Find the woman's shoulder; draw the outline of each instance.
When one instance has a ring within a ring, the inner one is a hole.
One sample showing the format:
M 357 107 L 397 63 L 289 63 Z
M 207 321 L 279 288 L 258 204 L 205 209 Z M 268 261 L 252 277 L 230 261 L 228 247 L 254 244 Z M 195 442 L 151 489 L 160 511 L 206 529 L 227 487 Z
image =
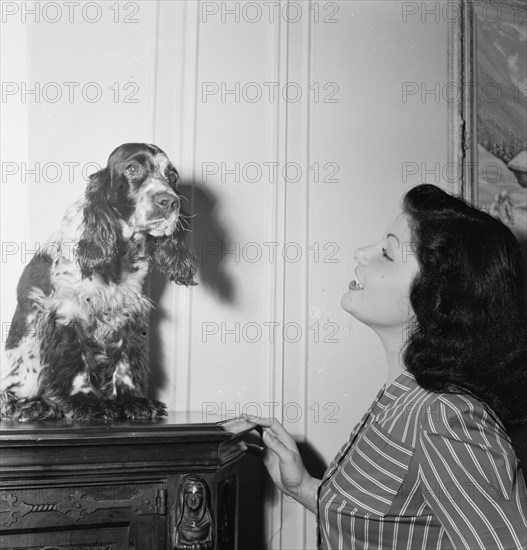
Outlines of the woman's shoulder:
M 386 391 L 391 395 L 385 401 L 386 406 L 374 416 L 376 424 L 389 433 L 391 437 L 396 438 L 415 448 L 418 443 L 418 439 L 423 437 L 442 436 L 448 439 L 473 443 L 485 448 L 508 445 L 510 438 L 496 414 L 489 406 L 470 393 L 437 393 L 421 387 L 410 373 L 403 373 Z
M 406 391 L 397 393 L 394 402 L 400 408 L 403 421 L 407 422 L 410 418 L 416 423 L 421 425 L 427 429 L 444 424 L 456 424 L 464 419 L 483 424 L 491 424 L 497 421 L 496 414 L 485 404 L 471 393 L 441 393 L 432 391 L 419 385 L 412 374 L 406 372 L 400 376 L 388 390 L 394 394 L 393 385 L 403 387 Z M 393 416 L 390 411 L 386 411 L 387 416 Z
M 502 423 L 494 411 L 486 404 L 471 394 L 461 393 L 434 393 L 430 392 L 421 419 L 421 429 L 428 434 L 434 434 L 459 440 L 470 441 L 486 446 L 501 440 L 510 440 Z

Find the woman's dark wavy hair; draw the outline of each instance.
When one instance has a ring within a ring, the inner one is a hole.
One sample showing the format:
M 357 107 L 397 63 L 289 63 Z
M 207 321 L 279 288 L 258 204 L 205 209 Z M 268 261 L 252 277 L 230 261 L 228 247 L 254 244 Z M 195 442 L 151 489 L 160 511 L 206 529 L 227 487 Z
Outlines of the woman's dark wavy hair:
M 523 260 L 520 246 L 513 234 L 501 221 L 432 185 L 424 184 L 411 189 L 404 197 L 402 209 L 408 215 L 412 238 L 412 248 L 420 268 L 410 290 L 410 300 L 416 318 L 403 351 L 404 363 L 420 386 L 434 392 L 461 393 L 467 389 L 489 405 L 508 427 L 527 422 L 527 331 Z

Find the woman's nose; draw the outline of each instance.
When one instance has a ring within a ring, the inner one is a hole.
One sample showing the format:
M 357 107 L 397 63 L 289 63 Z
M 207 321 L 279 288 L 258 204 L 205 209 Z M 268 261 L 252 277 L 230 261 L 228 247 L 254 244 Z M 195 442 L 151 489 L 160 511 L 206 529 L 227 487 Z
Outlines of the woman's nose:
M 356 250 L 354 254 L 354 258 L 356 262 L 363 265 L 367 263 L 371 255 L 371 253 L 374 247 L 374 245 L 368 245 L 370 246 L 365 246 L 360 248 Z
M 357 249 L 354 254 L 354 258 L 358 264 L 365 264 L 367 261 L 367 247 L 362 247 L 358 249 Z

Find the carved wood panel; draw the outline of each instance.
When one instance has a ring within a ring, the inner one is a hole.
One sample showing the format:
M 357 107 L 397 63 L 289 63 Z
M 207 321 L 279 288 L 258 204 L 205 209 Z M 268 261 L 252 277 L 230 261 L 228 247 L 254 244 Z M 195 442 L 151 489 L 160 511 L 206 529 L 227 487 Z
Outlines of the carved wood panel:
M 38 490 L 24 492 L 20 491 L 0 491 L 0 527 L 9 527 L 15 524 L 22 518 L 31 514 L 36 514 L 48 512 L 56 512 L 69 519 L 77 522 L 86 518 L 98 510 L 121 509 L 132 511 L 137 515 L 166 515 L 166 489 L 146 486 L 127 486 L 114 488 L 114 494 L 109 494 L 105 487 L 102 491 L 95 487 L 81 489 L 75 488 L 53 488 L 52 493 L 46 494 Z

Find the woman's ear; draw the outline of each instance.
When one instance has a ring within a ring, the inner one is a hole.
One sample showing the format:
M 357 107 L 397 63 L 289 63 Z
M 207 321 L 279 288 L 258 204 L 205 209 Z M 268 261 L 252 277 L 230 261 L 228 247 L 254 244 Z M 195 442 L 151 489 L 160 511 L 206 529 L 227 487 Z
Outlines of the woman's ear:
M 112 177 L 110 168 L 106 168 L 90 176 L 85 194 L 83 228 L 83 232 L 77 247 L 77 258 L 83 277 L 89 277 L 96 273 L 105 273 L 118 253 L 118 234 L 120 230 L 117 219 L 109 202 L 109 196 L 111 192 Z

